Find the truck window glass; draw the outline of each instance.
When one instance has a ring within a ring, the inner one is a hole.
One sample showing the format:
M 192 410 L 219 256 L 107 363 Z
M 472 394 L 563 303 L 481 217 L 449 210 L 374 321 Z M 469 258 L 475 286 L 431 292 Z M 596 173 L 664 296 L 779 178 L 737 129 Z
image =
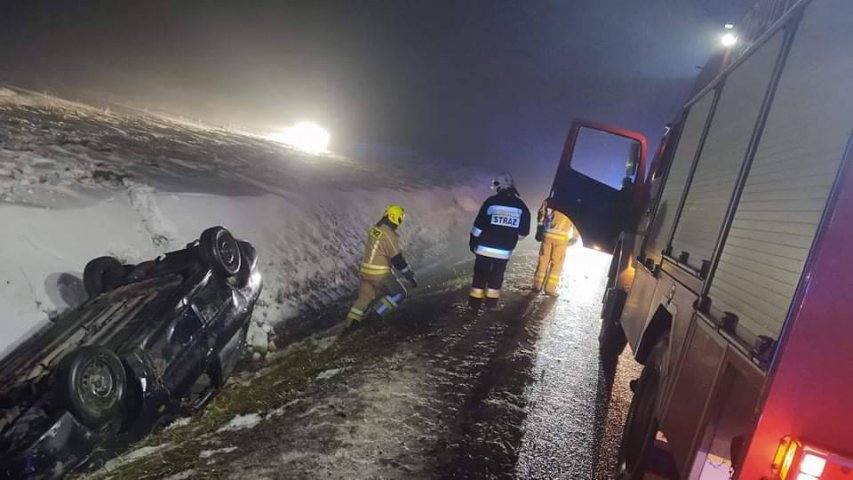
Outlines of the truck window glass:
M 639 143 L 628 138 L 589 128 L 580 128 L 571 161 L 571 167 L 575 171 L 618 190 L 623 187 L 623 182 L 626 178 L 630 181 L 634 181 L 638 161 Z

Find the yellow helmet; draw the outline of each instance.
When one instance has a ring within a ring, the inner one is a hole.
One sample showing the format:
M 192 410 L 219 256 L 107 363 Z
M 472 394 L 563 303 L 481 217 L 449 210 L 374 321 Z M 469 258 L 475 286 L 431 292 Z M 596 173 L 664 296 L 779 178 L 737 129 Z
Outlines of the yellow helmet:
M 396 205 L 389 205 L 384 212 L 384 216 L 394 225 L 399 226 L 403 221 L 405 217 L 405 212 L 402 206 Z

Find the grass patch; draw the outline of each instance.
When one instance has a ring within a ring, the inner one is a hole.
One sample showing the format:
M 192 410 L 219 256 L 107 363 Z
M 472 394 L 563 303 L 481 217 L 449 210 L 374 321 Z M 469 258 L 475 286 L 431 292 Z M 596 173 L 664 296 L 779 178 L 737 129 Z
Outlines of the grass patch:
M 189 424 L 157 431 L 130 447 L 129 451 L 144 447 L 170 443 L 171 447 L 156 454 L 129 462 L 110 471 L 99 471 L 83 476 L 88 480 L 152 479 L 165 477 L 192 470 L 192 478 L 220 478 L 223 473 L 216 464 L 199 458 L 200 452 L 220 447 L 210 441 L 216 438 L 225 440 L 232 433 L 238 434 L 246 432 L 215 432 L 237 415 L 256 413 L 263 415 L 302 397 L 305 390 L 312 384 L 319 373 L 334 368 L 346 367 L 349 371 L 363 367 L 373 359 L 383 357 L 396 350 L 398 345 L 424 329 L 425 325 L 409 322 L 404 314 L 389 322 L 368 324 L 351 334 L 334 342 L 329 348 L 321 349 L 313 342 L 289 347 L 253 373 L 251 367 L 240 378 L 226 386 L 202 412 L 195 415 Z M 405 310 L 424 312 L 436 310 L 430 299 L 423 298 L 411 302 Z

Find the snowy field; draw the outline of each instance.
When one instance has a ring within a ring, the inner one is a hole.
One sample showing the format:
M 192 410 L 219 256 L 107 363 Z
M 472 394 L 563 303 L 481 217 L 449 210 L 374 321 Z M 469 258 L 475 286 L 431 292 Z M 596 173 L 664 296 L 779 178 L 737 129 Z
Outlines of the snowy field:
M 366 230 L 388 203 L 401 203 L 407 210 L 407 222 L 401 230 L 403 245 L 412 264 L 427 280 L 446 266 L 467 260 L 467 230 L 480 202 L 488 193 L 488 174 L 433 165 L 395 165 L 392 159 L 353 160 L 332 155 L 305 156 L 272 141 L 237 132 L 199 126 L 133 111 L 101 109 L 28 92 L 0 87 L 0 223 L 0 280 L 4 283 L 0 296 L 0 356 L 56 314 L 83 301 L 81 273 L 88 259 L 109 254 L 128 262 L 137 262 L 186 245 L 208 227 L 221 224 L 257 246 L 266 286 L 257 308 L 251 336 L 257 349 L 265 350 L 272 325 L 325 308 L 351 295 L 357 283 L 357 268 Z

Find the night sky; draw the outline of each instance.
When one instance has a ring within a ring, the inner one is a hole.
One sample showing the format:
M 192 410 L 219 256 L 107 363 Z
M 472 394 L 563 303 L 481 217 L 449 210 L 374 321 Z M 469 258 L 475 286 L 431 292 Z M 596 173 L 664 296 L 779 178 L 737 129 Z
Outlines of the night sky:
M 722 24 L 739 20 L 750 0 L 452 0 L 230 1 L 0 0 L 0 81 L 82 98 L 115 101 L 196 117 L 218 124 L 240 124 L 263 132 L 301 120 L 312 120 L 331 130 L 334 150 L 352 154 L 390 147 L 417 152 L 425 157 L 507 168 L 537 189 L 553 172 L 570 120 L 579 116 L 644 131 L 653 142 L 688 96 L 698 69 L 717 46 Z

